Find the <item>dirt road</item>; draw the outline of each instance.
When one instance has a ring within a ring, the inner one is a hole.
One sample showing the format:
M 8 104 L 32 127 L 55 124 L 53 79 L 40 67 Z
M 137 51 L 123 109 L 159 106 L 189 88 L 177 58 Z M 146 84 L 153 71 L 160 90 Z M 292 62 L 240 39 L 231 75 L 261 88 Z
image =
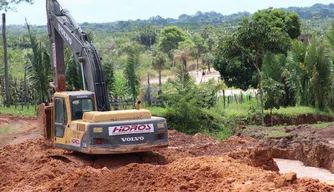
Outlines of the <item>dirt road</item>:
M 312 179 L 298 178 L 293 173 L 279 174 L 277 166 L 271 155 L 270 148 L 261 146 L 255 139 L 235 137 L 219 142 L 212 138 L 199 134 L 191 136 L 175 131 L 169 131 L 170 145 L 168 149 L 144 153 L 121 155 L 99 156 L 86 158 L 84 163 L 80 164 L 75 161 L 71 162 L 66 159 L 56 158 L 55 154 L 72 154 L 72 152 L 53 148 L 50 143 L 40 138 L 27 139 L 27 135 L 35 135 L 37 130 L 35 119 L 18 118 L 9 116 L 1 116 L 0 126 L 20 121 L 21 126 L 16 133 L 0 137 L 2 147 L 6 142 L 11 144 L 0 148 L 0 191 L 136 191 L 270 191 L 334 191 L 334 187 L 321 183 L 317 180 Z M 12 143 L 11 139 L 17 140 Z

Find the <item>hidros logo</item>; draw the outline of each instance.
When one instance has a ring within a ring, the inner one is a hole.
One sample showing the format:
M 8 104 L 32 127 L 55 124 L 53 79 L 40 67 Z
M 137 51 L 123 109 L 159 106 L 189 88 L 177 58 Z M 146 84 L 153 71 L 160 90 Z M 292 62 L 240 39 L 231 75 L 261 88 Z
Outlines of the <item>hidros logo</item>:
M 127 125 L 119 126 L 109 127 L 109 135 L 121 135 L 130 134 L 145 133 L 154 132 L 154 129 L 153 124 L 141 124 L 139 125 Z

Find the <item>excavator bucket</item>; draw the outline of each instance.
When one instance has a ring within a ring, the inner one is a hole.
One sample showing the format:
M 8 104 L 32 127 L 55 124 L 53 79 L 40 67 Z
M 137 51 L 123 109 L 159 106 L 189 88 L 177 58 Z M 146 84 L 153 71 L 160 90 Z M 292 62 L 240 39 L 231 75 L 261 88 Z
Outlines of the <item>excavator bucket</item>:
M 45 104 L 43 103 L 38 107 L 37 114 L 37 119 L 38 125 L 40 129 L 40 132 L 44 138 L 49 139 L 51 139 L 53 136 L 52 128 L 53 116 L 53 105 L 45 106 Z

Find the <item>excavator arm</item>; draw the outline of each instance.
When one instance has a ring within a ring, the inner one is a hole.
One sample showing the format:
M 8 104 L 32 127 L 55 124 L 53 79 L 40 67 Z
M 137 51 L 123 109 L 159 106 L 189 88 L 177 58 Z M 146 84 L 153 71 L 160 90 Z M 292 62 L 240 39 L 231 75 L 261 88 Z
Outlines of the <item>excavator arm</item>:
M 107 88 L 102 67 L 101 57 L 100 57 L 88 36 L 80 27 L 72 17 L 67 9 L 63 9 L 60 5 L 57 0 L 46 0 L 46 5 L 48 24 L 48 33 L 51 45 L 52 59 L 52 69 L 54 73 L 54 80 L 53 85 L 55 90 L 59 92 L 66 91 L 66 82 L 64 58 L 64 42 L 68 46 L 75 58 L 77 63 L 80 65 L 82 73 L 84 89 L 94 92 L 96 96 L 97 110 L 100 111 L 110 111 L 110 105 Z

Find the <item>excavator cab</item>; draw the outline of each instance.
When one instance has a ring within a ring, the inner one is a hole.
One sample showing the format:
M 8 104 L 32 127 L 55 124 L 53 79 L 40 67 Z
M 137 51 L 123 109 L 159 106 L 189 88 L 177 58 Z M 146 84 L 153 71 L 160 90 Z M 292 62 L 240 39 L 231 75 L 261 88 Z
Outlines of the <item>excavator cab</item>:
M 39 125 L 41 129 L 42 134 L 45 138 L 50 139 L 56 137 L 62 138 L 65 132 L 66 128 L 70 123 L 69 122 L 77 120 L 82 120 L 83 115 L 85 112 L 96 111 L 96 105 L 95 96 L 93 92 L 87 91 L 72 91 L 68 92 L 56 92 L 49 106 L 45 106 L 45 104 L 41 104 L 38 109 L 37 114 Z

